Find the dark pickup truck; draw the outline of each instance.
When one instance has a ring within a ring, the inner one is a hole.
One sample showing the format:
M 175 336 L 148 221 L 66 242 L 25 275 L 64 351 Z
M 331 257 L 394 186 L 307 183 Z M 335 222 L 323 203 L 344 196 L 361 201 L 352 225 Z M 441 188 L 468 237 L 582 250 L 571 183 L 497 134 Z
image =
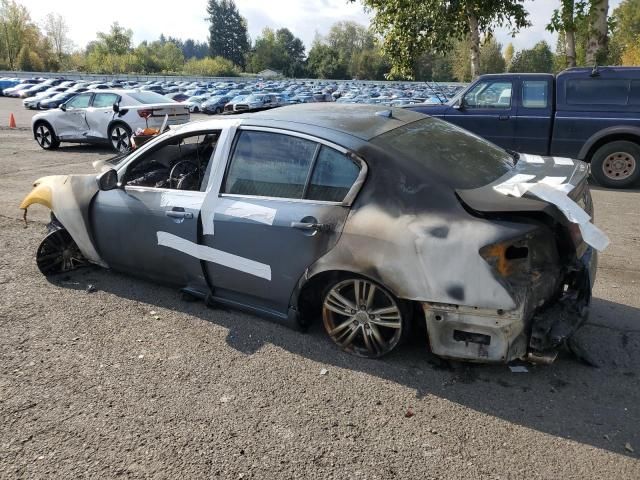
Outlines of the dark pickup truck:
M 405 108 L 443 119 L 477 134 L 506 149 L 524 153 L 579 159 L 591 163 L 591 174 L 601 186 L 616 188 L 629 187 L 640 180 L 640 67 L 569 68 L 556 76 L 549 74 L 494 74 L 482 76 L 447 103 L 440 105 L 416 104 Z

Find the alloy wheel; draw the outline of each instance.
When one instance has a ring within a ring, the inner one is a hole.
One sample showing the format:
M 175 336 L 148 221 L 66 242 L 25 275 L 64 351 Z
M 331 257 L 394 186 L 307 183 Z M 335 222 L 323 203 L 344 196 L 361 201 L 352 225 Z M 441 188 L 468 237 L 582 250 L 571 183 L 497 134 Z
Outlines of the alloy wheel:
M 48 234 L 39 246 L 36 255 L 37 266 L 44 275 L 50 275 L 67 272 L 86 265 L 87 263 L 84 257 L 68 232 L 64 229 L 58 229 Z
M 42 124 L 36 128 L 35 133 L 35 138 L 37 142 L 43 149 L 47 149 L 51 147 L 53 143 L 53 136 L 51 131 L 46 125 Z
M 631 154 L 627 152 L 614 152 L 606 157 L 602 165 L 603 173 L 609 178 L 613 180 L 623 180 L 628 178 L 634 174 L 637 164 L 635 157 Z
M 117 151 L 123 153 L 127 152 L 130 148 L 130 135 L 128 130 L 121 126 L 117 126 L 112 129 L 110 138 L 113 148 Z
M 385 290 L 369 280 L 361 279 L 349 279 L 338 283 L 331 288 L 326 295 L 323 304 L 323 321 L 326 331 L 334 342 L 344 350 L 355 355 L 372 358 L 379 357 L 389 352 L 395 348 L 402 337 L 404 324 L 402 312 L 396 300 Z

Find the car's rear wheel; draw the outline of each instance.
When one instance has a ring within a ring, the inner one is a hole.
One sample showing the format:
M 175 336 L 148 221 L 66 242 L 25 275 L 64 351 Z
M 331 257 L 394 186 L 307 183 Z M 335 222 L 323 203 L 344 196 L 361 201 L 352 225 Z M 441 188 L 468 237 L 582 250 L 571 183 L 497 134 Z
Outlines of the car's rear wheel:
M 621 140 L 608 143 L 598 149 L 594 154 L 591 161 L 591 172 L 596 181 L 602 186 L 610 188 L 625 188 L 631 186 L 640 180 L 640 145 L 631 141 Z
M 35 125 L 34 130 L 34 137 L 36 141 L 40 147 L 46 150 L 50 150 L 55 149 L 59 147 L 60 143 L 50 125 L 44 122 L 40 122 Z
M 329 336 L 339 347 L 348 352 L 362 357 L 375 358 L 380 357 L 392 351 L 405 338 L 410 324 L 408 311 L 393 295 L 380 285 L 370 280 L 358 277 L 354 277 L 339 281 L 330 285 L 324 293 L 322 310 L 324 327 Z
M 111 126 L 108 132 L 108 136 L 112 147 L 115 151 L 121 153 L 125 153 L 129 151 L 131 147 L 131 129 L 126 125 L 122 123 L 118 123 Z
M 36 255 L 37 265 L 42 274 L 46 276 L 53 275 L 70 271 L 88 264 L 70 234 L 63 227 L 52 231 L 45 237 L 38 248 Z
M 222 109 L 221 107 L 217 107 L 215 110 L 215 114 L 221 114 L 223 110 Z

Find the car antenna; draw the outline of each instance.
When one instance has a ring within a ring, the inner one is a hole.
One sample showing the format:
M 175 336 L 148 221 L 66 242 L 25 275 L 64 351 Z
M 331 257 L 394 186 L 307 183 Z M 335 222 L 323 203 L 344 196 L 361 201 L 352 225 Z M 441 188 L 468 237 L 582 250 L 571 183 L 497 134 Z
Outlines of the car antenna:
M 440 86 L 435 82 L 434 81 L 432 85 L 429 81 L 425 81 L 425 82 L 430 89 L 435 93 L 436 97 L 440 102 L 442 104 L 447 103 L 445 102 L 446 96 Z

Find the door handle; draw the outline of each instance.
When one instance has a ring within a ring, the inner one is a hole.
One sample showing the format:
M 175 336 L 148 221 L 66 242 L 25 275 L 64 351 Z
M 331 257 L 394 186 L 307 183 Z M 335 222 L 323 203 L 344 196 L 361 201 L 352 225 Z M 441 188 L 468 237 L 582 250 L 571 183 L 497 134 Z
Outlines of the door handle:
M 165 212 L 166 216 L 173 218 L 186 219 L 192 219 L 193 217 L 193 213 L 189 212 L 179 211 L 170 210 Z
M 510 118 L 510 116 L 508 115 L 499 115 L 499 120 L 504 121 L 511 119 Z
M 291 222 L 291 227 L 294 228 L 307 231 L 317 230 L 318 231 L 326 231 L 330 230 L 330 224 L 325 224 L 314 222 Z

